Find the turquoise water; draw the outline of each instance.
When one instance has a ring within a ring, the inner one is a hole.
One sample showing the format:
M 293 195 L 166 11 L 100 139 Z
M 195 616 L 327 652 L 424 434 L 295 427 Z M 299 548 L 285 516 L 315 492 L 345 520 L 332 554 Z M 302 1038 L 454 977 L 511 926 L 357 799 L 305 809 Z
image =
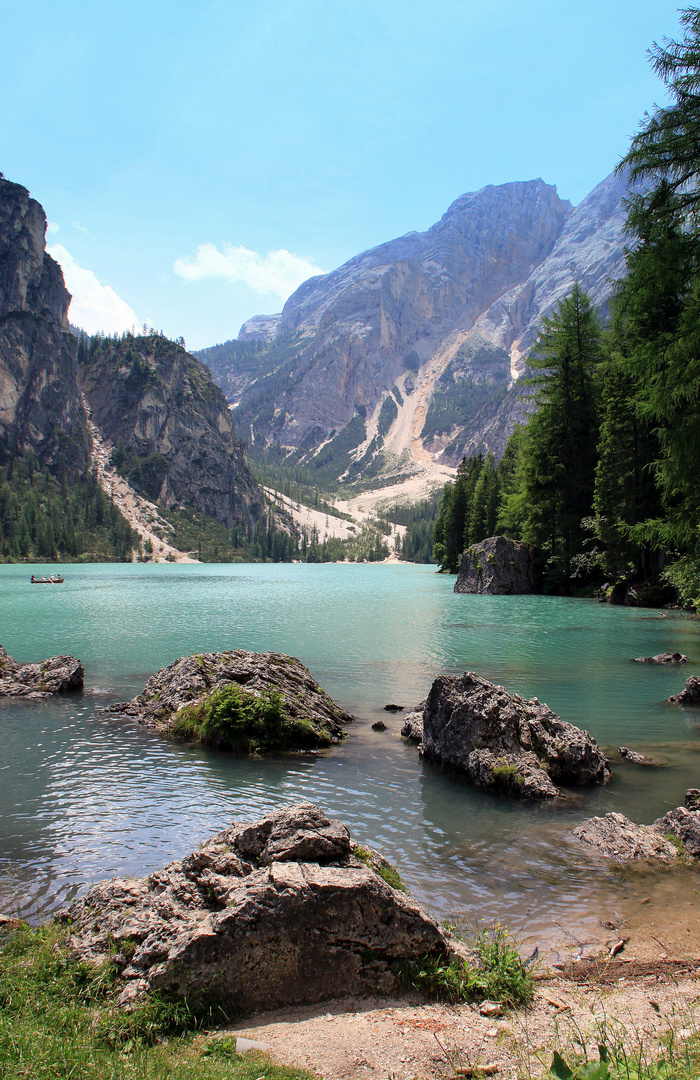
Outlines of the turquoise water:
M 576 920 L 583 924 L 622 887 L 615 876 L 598 866 L 567 834 L 582 817 L 614 809 L 646 822 L 681 802 L 687 786 L 700 786 L 700 710 L 683 710 L 664 702 L 700 665 L 700 623 L 684 616 L 549 597 L 476 597 L 453 594 L 454 578 L 437 576 L 431 567 L 404 565 L 71 565 L 60 588 L 32 588 L 26 566 L 0 566 L 0 642 L 21 662 L 66 652 L 79 656 L 86 670 L 86 693 L 50 701 L 3 703 L 0 769 L 0 908 L 38 918 L 99 878 L 115 874 L 141 875 L 186 852 L 234 818 L 253 818 L 269 808 L 306 797 L 346 821 L 357 839 L 376 846 L 397 864 L 413 893 L 441 916 L 464 912 L 473 918 L 498 918 L 544 932 Z M 128 721 L 102 713 L 104 704 L 135 695 L 154 671 L 184 654 L 230 648 L 283 651 L 299 657 L 334 699 L 357 717 L 345 744 L 321 756 L 244 760 L 165 742 Z M 473 670 L 525 696 L 537 695 L 568 721 L 588 729 L 615 758 L 613 782 L 604 789 L 575 792 L 564 806 L 528 806 L 479 792 L 421 760 L 398 736 L 402 719 L 383 712 L 385 702 L 413 705 L 424 696 L 437 674 Z M 667 649 L 685 651 L 692 662 L 679 670 L 634 664 L 630 658 Z M 615 748 L 623 743 L 662 759 L 667 767 L 641 770 L 618 760 Z M 370 728 L 380 715 L 389 726 L 381 735 Z

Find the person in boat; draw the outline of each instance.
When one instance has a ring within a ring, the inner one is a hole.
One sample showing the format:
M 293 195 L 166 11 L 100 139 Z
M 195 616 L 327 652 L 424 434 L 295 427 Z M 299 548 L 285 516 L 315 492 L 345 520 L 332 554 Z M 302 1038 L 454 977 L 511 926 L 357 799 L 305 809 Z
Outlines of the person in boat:
M 35 576 L 33 573 L 31 576 L 31 583 L 36 583 L 35 580 Z
M 43 583 L 48 583 L 48 580 L 45 575 L 43 575 L 41 581 Z
M 49 578 L 49 581 L 52 583 L 56 582 L 55 581 L 54 574 L 52 573 Z

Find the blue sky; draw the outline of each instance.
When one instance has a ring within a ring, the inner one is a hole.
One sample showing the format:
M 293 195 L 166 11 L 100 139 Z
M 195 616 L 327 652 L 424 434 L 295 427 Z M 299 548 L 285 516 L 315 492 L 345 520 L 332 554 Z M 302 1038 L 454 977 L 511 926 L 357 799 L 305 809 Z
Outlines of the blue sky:
M 663 0 L 431 0 L 204 0 L 124 0 L 117 4 L 0 0 L 1 57 L 0 168 L 8 179 L 24 184 L 43 205 L 51 224 L 48 243 L 62 262 L 85 326 L 110 330 L 145 321 L 197 349 L 236 336 L 241 322 L 256 313 L 279 311 L 287 294 L 308 274 L 332 269 L 361 250 L 409 230 L 427 228 L 466 190 L 540 176 L 575 204 L 614 168 L 646 109 L 664 101 L 663 89 L 649 69 L 646 52 L 652 41 L 679 34 L 677 5 Z

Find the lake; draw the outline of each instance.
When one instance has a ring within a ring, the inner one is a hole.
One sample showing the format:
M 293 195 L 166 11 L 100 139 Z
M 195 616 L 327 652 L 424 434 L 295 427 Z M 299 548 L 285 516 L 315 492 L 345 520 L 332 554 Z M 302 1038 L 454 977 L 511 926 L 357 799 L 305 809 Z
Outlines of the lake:
M 645 823 L 682 802 L 687 786 L 700 786 L 700 711 L 670 705 L 664 700 L 700 668 L 700 623 L 680 613 L 610 607 L 583 600 L 548 597 L 485 597 L 453 594 L 454 578 L 437 575 L 432 567 L 405 564 L 129 565 L 66 565 L 63 586 L 38 590 L 29 584 L 30 573 L 50 573 L 50 567 L 0 566 L 0 642 L 21 663 L 70 652 L 84 663 L 85 694 L 1 705 L 2 743 L 0 762 L 0 910 L 38 919 L 106 875 L 142 875 L 189 851 L 233 819 L 253 819 L 273 807 L 307 798 L 347 823 L 356 839 L 376 847 L 396 864 L 413 894 L 439 916 L 501 921 L 547 937 L 563 926 L 590 925 L 627 887 L 624 876 L 611 872 L 569 837 L 571 827 L 586 816 L 616 810 Z M 332 698 L 357 717 L 343 745 L 321 755 L 242 759 L 167 742 L 126 719 L 104 715 L 103 705 L 138 694 L 151 674 L 184 654 L 236 648 L 283 651 L 301 659 Z M 401 720 L 382 711 L 388 701 L 411 706 L 425 696 L 436 675 L 472 670 L 524 696 L 538 696 L 566 720 L 590 731 L 613 758 L 614 778 L 606 788 L 573 792 L 564 805 L 527 805 L 483 793 L 425 762 L 399 736 Z M 630 663 L 632 658 L 665 650 L 686 652 L 692 661 L 678 669 Z M 623 743 L 662 760 L 665 768 L 641 769 L 618 759 L 617 747 Z M 380 715 L 389 727 L 383 734 L 370 729 Z

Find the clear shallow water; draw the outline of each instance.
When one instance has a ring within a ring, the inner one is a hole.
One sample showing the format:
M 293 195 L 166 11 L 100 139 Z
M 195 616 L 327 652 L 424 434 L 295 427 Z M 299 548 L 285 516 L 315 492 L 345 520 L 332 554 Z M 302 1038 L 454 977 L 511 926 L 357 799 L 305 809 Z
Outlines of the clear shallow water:
M 234 818 L 253 818 L 269 808 L 307 797 L 347 822 L 356 838 L 376 846 L 397 864 L 414 894 L 440 916 L 462 912 L 546 933 L 555 925 L 585 924 L 625 886 L 588 856 L 566 837 L 571 826 L 588 815 L 616 810 L 646 822 L 681 802 L 687 786 L 700 786 L 700 712 L 669 706 L 664 699 L 700 668 L 700 624 L 682 616 L 548 597 L 473 597 L 453 594 L 454 578 L 437 576 L 430 567 L 395 565 L 320 565 L 170 566 L 67 566 L 65 585 L 47 590 L 31 588 L 26 567 L 0 566 L 0 641 L 17 660 L 30 661 L 69 651 L 82 659 L 91 693 L 52 700 L 0 704 L 0 908 L 39 917 L 99 878 L 115 874 L 142 875 L 185 853 Z M 612 755 L 623 742 L 669 763 L 657 771 L 615 762 L 615 776 L 607 788 L 573 793 L 566 807 L 529 806 L 489 796 L 421 761 L 398 736 L 402 720 L 382 712 L 389 700 L 409 706 L 423 698 L 437 674 L 474 670 L 524 696 L 536 695 L 573 724 L 587 728 Z M 358 717 L 344 745 L 320 756 L 246 760 L 167 743 L 126 720 L 103 716 L 100 706 L 138 693 L 149 675 L 183 654 L 229 648 L 270 649 L 298 655 L 333 698 Z M 667 649 L 685 651 L 692 661 L 679 670 L 634 664 L 630 658 Z M 379 735 L 370 728 L 380 714 L 390 729 Z

